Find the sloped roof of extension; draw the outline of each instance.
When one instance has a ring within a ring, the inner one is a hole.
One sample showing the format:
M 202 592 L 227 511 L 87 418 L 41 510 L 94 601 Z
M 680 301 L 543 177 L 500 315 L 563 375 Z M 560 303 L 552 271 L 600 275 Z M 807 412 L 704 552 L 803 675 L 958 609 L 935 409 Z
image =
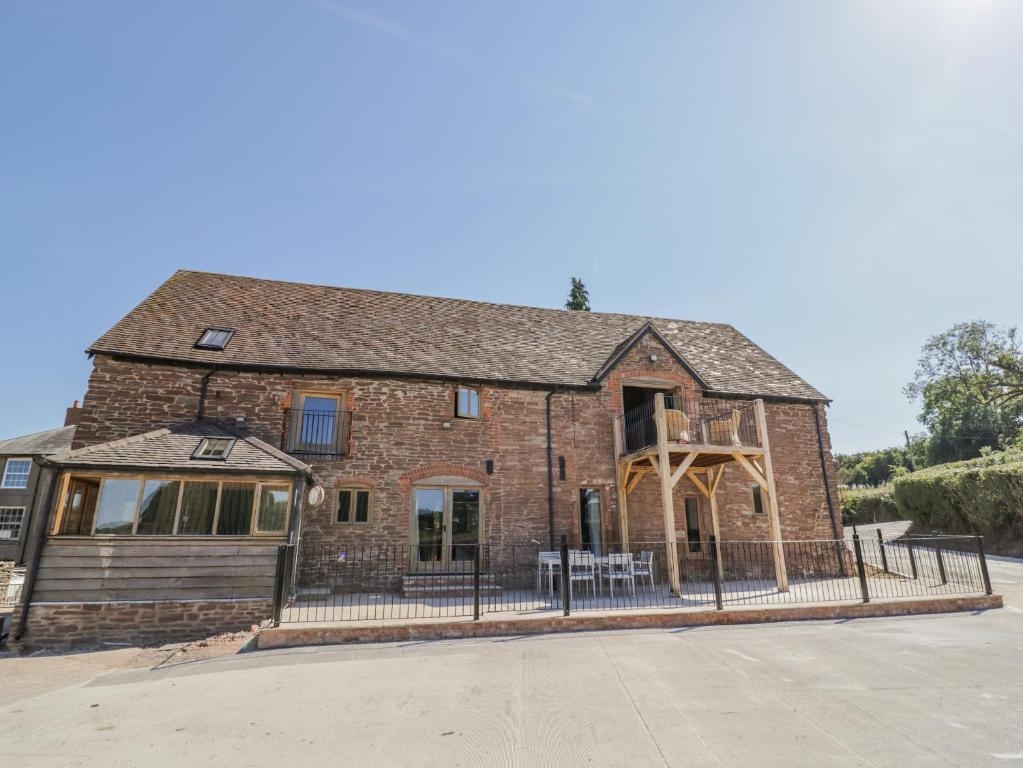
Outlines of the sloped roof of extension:
M 815 400 L 828 398 L 730 325 L 618 314 L 538 308 L 357 289 L 331 287 L 180 270 L 91 346 L 89 352 L 212 365 L 346 373 L 407 375 L 548 386 L 593 387 L 610 361 L 649 325 L 697 375 L 708 393 Z M 223 351 L 195 349 L 195 343 L 207 327 L 232 328 L 235 333 Z
M 253 436 L 232 430 L 214 423 L 197 421 L 156 430 L 129 437 L 76 449 L 60 461 L 61 466 L 70 467 L 193 470 L 210 472 L 277 473 L 311 473 L 310 467 Z M 225 459 L 196 459 L 194 454 L 202 438 L 235 438 L 235 443 Z
M 70 451 L 75 431 L 74 425 L 59 428 L 0 441 L 0 456 L 32 456 L 39 455 L 49 457 L 59 457 Z

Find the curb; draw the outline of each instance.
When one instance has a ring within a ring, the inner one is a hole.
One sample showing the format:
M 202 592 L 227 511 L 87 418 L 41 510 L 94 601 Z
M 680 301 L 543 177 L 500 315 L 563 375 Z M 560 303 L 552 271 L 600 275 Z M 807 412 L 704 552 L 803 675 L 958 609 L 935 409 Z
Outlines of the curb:
M 734 625 L 809 620 L 829 620 L 963 612 L 1002 608 L 1002 595 L 979 596 L 864 603 L 698 611 L 559 616 L 539 618 L 436 622 L 407 624 L 385 624 L 345 626 L 336 624 L 284 626 L 260 629 L 251 644 L 251 650 L 340 644 L 413 641 L 531 635 L 583 631 L 688 627 L 693 626 Z

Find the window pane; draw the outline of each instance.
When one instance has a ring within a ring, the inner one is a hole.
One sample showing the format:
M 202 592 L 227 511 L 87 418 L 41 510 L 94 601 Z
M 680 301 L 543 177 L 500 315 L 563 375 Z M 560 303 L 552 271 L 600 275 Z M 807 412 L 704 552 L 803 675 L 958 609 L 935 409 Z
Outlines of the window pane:
M 31 459 L 8 459 L 5 466 L 2 483 L 2 488 L 19 489 L 27 488 L 32 463 Z
M 107 479 L 103 484 L 97 511 L 95 533 L 100 534 L 132 534 L 135 511 L 141 480 Z
M 146 480 L 144 486 L 137 531 L 141 535 L 171 535 L 173 531 L 180 483 L 176 481 L 164 480 Z
M 457 391 L 457 404 L 456 415 L 461 417 L 474 418 L 479 418 L 479 391 L 465 387 L 459 387 Z
M 249 535 L 251 531 L 251 522 L 255 491 L 255 483 L 223 483 L 222 488 L 220 510 L 217 531 L 218 535 Z
M 476 390 L 469 390 L 469 415 L 474 418 L 479 418 L 479 392 Z
M 702 551 L 702 539 L 698 503 L 696 497 L 685 497 L 686 533 L 689 552 L 698 552 Z
M 222 458 L 227 452 L 234 440 L 226 438 L 206 438 L 201 442 L 196 454 L 197 457 L 210 458 Z
M 287 486 L 273 486 L 263 485 L 260 491 L 260 506 L 257 524 L 258 530 L 262 532 L 284 532 L 287 518 L 289 490 Z
M 303 398 L 300 439 L 303 446 L 333 446 L 335 439 L 337 415 L 339 408 L 339 399 L 330 397 L 307 396 Z
M 338 497 L 339 501 L 337 522 L 350 522 L 351 491 L 347 490 L 341 490 Z
M 99 479 L 72 477 L 69 483 L 60 532 L 63 535 L 91 535 L 100 483 Z
M 356 501 L 355 522 L 360 523 L 368 522 L 369 491 L 356 491 Z
M 181 535 L 212 535 L 213 523 L 216 506 L 218 483 L 214 482 L 185 482 L 183 492 L 180 516 L 177 533 Z
M 474 556 L 475 547 L 479 542 L 480 533 L 479 502 L 480 493 L 476 490 L 452 490 L 451 519 L 451 540 L 452 544 L 451 559 L 455 561 L 471 561 Z
M 440 489 L 416 489 L 415 494 L 415 521 L 413 531 L 416 556 L 419 562 L 439 562 L 443 560 L 443 526 L 445 499 L 445 492 Z
M 761 487 L 757 484 L 752 485 L 753 508 L 754 514 L 763 514 L 764 510 L 763 505 L 763 501 L 761 493 Z
M 600 498 L 599 490 L 594 488 L 582 488 L 580 492 L 580 524 L 582 543 L 582 548 L 593 552 L 597 557 L 602 555 L 602 536 Z

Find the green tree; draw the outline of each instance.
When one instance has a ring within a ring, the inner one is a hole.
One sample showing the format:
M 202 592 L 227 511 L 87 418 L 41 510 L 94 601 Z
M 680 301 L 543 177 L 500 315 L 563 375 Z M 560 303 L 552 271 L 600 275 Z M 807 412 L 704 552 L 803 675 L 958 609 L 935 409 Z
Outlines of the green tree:
M 572 276 L 571 283 L 570 293 L 565 305 L 566 309 L 582 311 L 590 311 L 589 296 L 588 292 L 581 279 Z
M 930 338 L 923 347 L 914 380 L 905 389 L 908 397 L 921 400 L 922 410 L 919 419 L 928 429 L 927 462 L 934 464 L 977 457 L 982 447 L 998 448 L 1013 444 L 1023 426 L 1023 354 L 1015 327 L 1003 330 L 986 321 L 972 321 L 957 324 L 948 331 Z

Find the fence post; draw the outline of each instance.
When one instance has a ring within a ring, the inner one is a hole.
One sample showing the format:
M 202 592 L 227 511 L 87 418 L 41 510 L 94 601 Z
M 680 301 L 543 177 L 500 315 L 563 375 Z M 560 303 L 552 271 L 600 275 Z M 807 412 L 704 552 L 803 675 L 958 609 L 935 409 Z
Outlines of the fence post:
M 570 615 L 570 592 L 569 549 L 567 536 L 563 535 L 561 540 L 560 557 L 561 562 L 560 585 L 562 594 L 563 614 L 566 617 Z
M 940 539 L 935 544 L 935 551 L 940 580 L 940 585 L 945 585 L 948 583 L 945 565 L 941 547 L 940 544 Z
M 272 622 L 274 627 L 280 626 L 283 606 L 285 598 L 287 567 L 289 549 L 289 545 L 279 545 L 277 551 L 275 578 L 273 597 Z
M 870 602 L 866 573 L 863 558 L 861 541 L 858 533 L 854 531 L 853 537 L 854 549 L 862 597 L 864 603 Z
M 883 534 L 880 528 L 876 530 L 882 565 L 883 570 L 886 574 L 889 573 L 889 569 Z
M 911 576 L 915 581 L 918 577 L 918 571 L 914 548 L 911 540 L 907 538 L 905 542 L 905 546 L 908 551 L 911 569 Z
M 992 595 L 992 589 L 983 543 L 982 536 L 976 535 L 976 542 L 981 572 L 985 594 Z
M 719 564 L 720 555 L 716 538 L 712 533 L 709 540 L 710 542 L 709 550 L 710 548 L 711 561 L 710 565 L 712 573 L 715 593 L 715 601 L 717 610 L 723 610 L 721 575 Z
M 480 549 L 482 545 L 478 544 L 474 547 L 473 568 L 473 586 L 474 608 L 474 621 L 480 620 L 480 582 L 481 556 Z

